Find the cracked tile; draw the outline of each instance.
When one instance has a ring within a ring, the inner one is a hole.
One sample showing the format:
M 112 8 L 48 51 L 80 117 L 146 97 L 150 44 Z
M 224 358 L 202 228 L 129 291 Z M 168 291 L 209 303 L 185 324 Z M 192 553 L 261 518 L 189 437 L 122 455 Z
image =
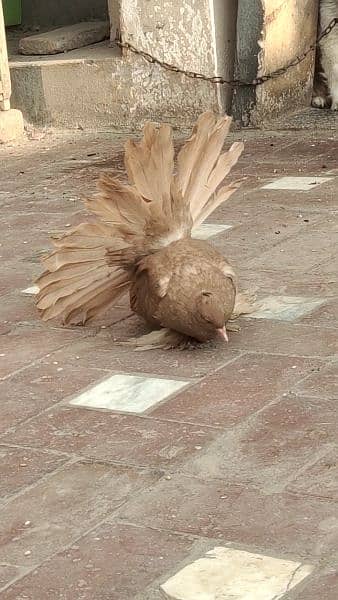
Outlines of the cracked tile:
M 309 575 L 313 570 L 312 565 L 302 565 L 301 563 L 252 553 L 231 548 L 217 547 L 207 552 L 205 556 L 188 565 L 164 583 L 161 587 L 166 594 L 176 600 L 216 600 L 221 597 L 236 600 L 248 600 L 253 597 L 257 600 L 280 600 L 288 592 Z

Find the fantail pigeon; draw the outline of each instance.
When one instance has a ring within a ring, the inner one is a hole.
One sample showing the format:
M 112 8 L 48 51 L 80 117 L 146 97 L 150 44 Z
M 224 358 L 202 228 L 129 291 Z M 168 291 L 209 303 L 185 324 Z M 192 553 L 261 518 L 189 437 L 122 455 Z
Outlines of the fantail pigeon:
M 96 223 L 84 223 L 73 228 L 60 239 L 54 241 L 56 249 L 42 261 L 47 270 L 38 279 L 37 306 L 44 320 L 60 317 L 65 324 L 84 324 L 113 306 L 118 298 L 129 289 L 131 309 L 145 320 L 153 332 L 134 341 L 137 346 L 146 348 L 184 346 L 194 341 L 205 342 L 221 336 L 227 340 L 226 324 L 233 317 L 250 310 L 245 297 L 237 293 L 234 271 L 225 258 L 205 241 L 192 239 L 192 232 L 199 225 L 238 188 L 238 183 L 220 186 L 243 151 L 243 143 L 234 143 L 228 151 L 221 153 L 231 122 L 229 116 L 217 117 L 210 111 L 200 115 L 190 138 L 178 153 L 176 168 L 174 162 L 174 150 L 171 127 L 165 124 L 157 128 L 153 123 L 146 124 L 141 142 L 127 141 L 125 149 L 125 165 L 129 180 L 129 185 L 110 174 L 103 175 L 98 184 L 98 193 L 85 204 L 97 218 Z

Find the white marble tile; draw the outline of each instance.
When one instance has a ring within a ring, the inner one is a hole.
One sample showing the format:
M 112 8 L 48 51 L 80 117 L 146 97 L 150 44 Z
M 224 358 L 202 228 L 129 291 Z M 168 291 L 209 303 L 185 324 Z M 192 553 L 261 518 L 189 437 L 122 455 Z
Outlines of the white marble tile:
M 217 235 L 233 227 L 231 225 L 218 223 L 216 224 L 208 223 L 204 223 L 195 229 L 192 234 L 193 238 L 205 240 L 209 238 Z
M 175 392 L 185 387 L 189 382 L 185 381 L 162 379 L 150 377 L 129 375 L 125 374 L 115 374 L 94 386 L 69 402 L 72 405 L 93 408 L 107 409 L 115 411 L 141 413 L 153 406 Z
M 321 184 L 331 180 L 331 177 L 315 177 L 297 176 L 295 177 L 284 177 L 276 179 L 272 182 L 263 186 L 262 189 L 281 190 L 293 190 L 308 191 Z
M 247 317 L 250 318 L 289 321 L 293 321 L 314 310 L 325 303 L 326 299 L 320 298 L 313 298 L 298 296 L 275 296 L 271 295 L 266 297 L 257 303 L 257 309 Z
M 35 285 L 30 287 L 29 287 L 21 291 L 23 294 L 28 295 L 34 295 L 38 294 L 39 290 L 39 287 Z
M 168 580 L 161 587 L 170 598 L 178 600 L 280 600 L 294 587 L 298 584 L 313 571 L 313 567 L 296 562 L 224 547 L 216 547 L 201 558 L 188 565 Z

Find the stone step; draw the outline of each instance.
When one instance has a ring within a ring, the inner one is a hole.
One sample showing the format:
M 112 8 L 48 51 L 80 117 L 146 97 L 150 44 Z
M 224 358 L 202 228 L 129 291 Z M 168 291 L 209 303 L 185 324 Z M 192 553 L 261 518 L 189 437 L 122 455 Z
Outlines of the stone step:
M 178 127 L 189 127 L 201 111 L 216 105 L 216 89 L 205 82 L 195 83 L 146 63 L 142 58 L 130 56 L 122 56 L 118 48 L 109 46 L 107 41 L 89 47 L 73 50 L 60 56 L 56 55 L 27 57 L 22 55 L 11 56 L 10 69 L 12 85 L 11 107 L 22 110 L 25 120 L 33 124 L 65 129 L 95 129 L 115 127 L 119 129 L 139 129 L 146 120 L 152 120 L 172 122 Z
M 52 55 L 69 51 L 96 43 L 108 38 L 110 31 L 109 21 L 93 21 L 91 22 L 84 22 L 64 27 L 59 28 L 43 33 L 22 38 L 19 43 L 19 50 L 20 54 L 29 55 Z
M 106 127 L 116 123 L 120 125 L 123 121 L 123 107 L 122 96 L 128 96 L 128 86 L 125 77 L 117 77 L 121 67 L 121 58 L 118 50 L 99 44 L 97 49 L 74 50 L 61 57 L 48 56 L 44 59 L 21 59 L 10 63 L 12 86 L 11 106 L 22 109 L 25 120 L 33 124 L 69 129 L 88 129 Z

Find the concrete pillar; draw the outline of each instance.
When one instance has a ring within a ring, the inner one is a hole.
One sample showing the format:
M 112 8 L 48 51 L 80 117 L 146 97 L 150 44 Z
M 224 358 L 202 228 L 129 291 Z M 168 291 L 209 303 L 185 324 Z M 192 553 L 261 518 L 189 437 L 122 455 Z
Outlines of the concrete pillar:
M 202 73 L 208 76 L 220 75 L 225 78 L 232 78 L 236 15 L 237 0 L 152 0 L 120 0 L 120 28 L 122 39 L 160 59 L 181 68 Z M 189 124 L 189 119 L 194 120 L 197 114 L 206 109 L 213 109 L 223 113 L 231 104 L 231 89 L 215 85 L 199 80 L 193 80 L 181 75 L 169 72 L 155 65 L 149 65 L 144 60 L 125 51 L 122 58 L 131 65 L 133 83 L 129 93 L 130 109 L 136 116 L 141 115 L 153 118 L 173 118 L 177 124 L 184 123 Z M 111 15 L 117 0 L 109 0 Z
M 234 71 L 236 79 L 249 82 L 254 80 L 257 76 L 259 66 L 260 40 L 263 27 L 263 12 L 261 0 L 240 0 L 238 5 L 237 20 L 237 27 L 236 54 Z M 235 87 L 233 98 L 233 108 L 232 112 L 235 120 L 246 126 L 250 124 L 252 112 L 254 111 L 256 104 L 256 88 L 249 87 Z
M 15 139 L 23 134 L 24 129 L 22 113 L 19 111 L 10 108 L 11 85 L 8 61 L 7 48 L 2 4 L 2 0 L 0 0 L 0 143 L 4 143 Z
M 318 0 L 289 0 L 285 3 L 281 0 L 240 0 L 237 23 L 237 55 L 235 73 L 240 79 L 251 81 L 258 76 L 266 75 L 286 65 L 310 47 L 315 41 L 317 32 Z M 299 66 L 291 68 L 286 73 L 255 88 L 249 87 L 239 88 L 234 95 L 233 112 L 236 119 L 245 125 L 261 125 L 275 117 L 310 105 L 314 71 L 315 53 L 311 52 Z

